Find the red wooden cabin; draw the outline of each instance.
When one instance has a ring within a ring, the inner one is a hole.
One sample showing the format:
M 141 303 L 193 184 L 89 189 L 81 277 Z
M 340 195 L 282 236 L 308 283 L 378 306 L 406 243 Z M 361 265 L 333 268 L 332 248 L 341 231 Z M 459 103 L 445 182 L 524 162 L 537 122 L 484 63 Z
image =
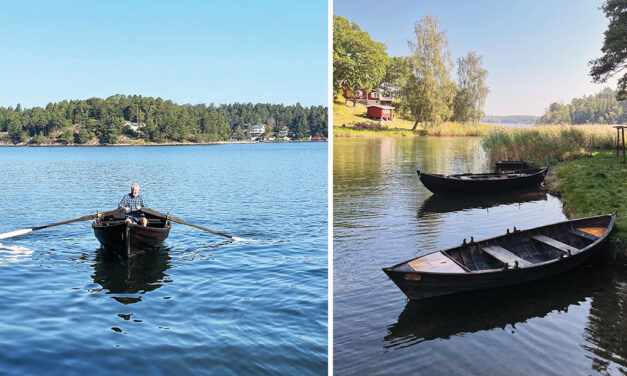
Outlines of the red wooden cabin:
M 374 105 L 367 106 L 367 117 L 372 118 L 378 118 L 386 120 L 393 120 L 394 116 L 393 111 L 394 107 L 390 106 L 377 104 L 372 104 Z

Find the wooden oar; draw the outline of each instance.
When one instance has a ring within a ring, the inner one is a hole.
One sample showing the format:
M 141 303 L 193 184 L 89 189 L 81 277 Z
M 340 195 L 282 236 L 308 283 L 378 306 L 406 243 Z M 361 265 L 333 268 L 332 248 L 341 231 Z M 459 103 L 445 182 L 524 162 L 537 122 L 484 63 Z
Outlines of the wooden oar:
M 185 225 L 193 227 L 218 235 L 232 239 L 238 241 L 244 240 L 244 239 L 236 237 L 213 230 L 197 225 L 186 222 L 181 219 L 170 216 L 153 210 L 148 208 L 141 208 L 140 211 L 158 217 L 162 218 L 166 218 L 174 222 Z
M 99 216 L 104 216 L 117 214 L 121 214 L 125 213 L 125 209 L 121 208 L 116 210 L 99 213 L 85 216 L 78 218 L 65 221 L 32 228 L 22 229 L 0 234 L 0 239 L 4 239 L 16 236 L 25 234 L 30 232 L 47 228 L 81 221 L 85 221 L 94 219 Z

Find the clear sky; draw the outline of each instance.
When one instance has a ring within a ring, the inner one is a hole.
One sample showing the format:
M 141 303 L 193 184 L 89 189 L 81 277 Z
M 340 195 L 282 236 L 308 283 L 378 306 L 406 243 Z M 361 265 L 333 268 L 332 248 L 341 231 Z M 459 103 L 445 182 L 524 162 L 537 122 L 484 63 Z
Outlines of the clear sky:
M 488 72 L 487 82 L 490 92 L 483 111 L 489 115 L 541 115 L 551 102 L 570 102 L 572 98 L 596 93 L 606 86 L 616 89 L 616 78 L 605 84 L 593 84 L 589 75 L 589 60 L 600 57 L 603 38 L 608 22 L 600 8 L 602 1 L 584 0 L 553 0 L 549 1 L 513 0 L 452 0 L 388 1 L 384 2 L 371 0 L 334 0 L 333 12 L 358 24 L 364 30 L 368 31 L 373 39 L 387 44 L 389 56 L 409 55 L 407 43 L 414 36 L 413 25 L 427 14 L 438 15 L 442 29 L 446 32 L 452 59 L 456 60 L 470 51 L 476 51 L 483 59 L 483 66 Z
M 250 102 L 294 104 L 298 102 L 306 106 L 328 104 L 327 24 L 328 12 L 327 0 L 284 1 L 280 0 L 252 1 L 120 1 L 25 1 L 1 1 L 2 17 L 0 24 L 0 106 L 14 106 L 19 102 L 24 107 L 40 106 L 66 99 L 102 98 L 116 94 L 133 94 L 170 99 L 180 104 Z

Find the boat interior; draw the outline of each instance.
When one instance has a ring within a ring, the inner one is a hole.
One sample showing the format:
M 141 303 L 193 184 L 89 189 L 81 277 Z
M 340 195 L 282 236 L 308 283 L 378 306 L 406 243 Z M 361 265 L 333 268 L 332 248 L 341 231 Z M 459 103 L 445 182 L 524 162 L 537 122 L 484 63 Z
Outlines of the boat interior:
M 492 239 L 476 242 L 471 238 L 470 243 L 465 240 L 461 246 L 444 251 L 429 254 L 404 263 L 415 271 L 441 273 L 462 273 L 486 270 L 527 268 L 540 263 L 572 256 L 580 252 L 604 236 L 611 224 L 612 216 L 608 215 L 566 222 L 544 227 L 523 231 L 513 229 L 511 232 L 508 228 L 506 235 Z
M 503 171 L 491 173 L 464 174 L 448 175 L 442 175 L 448 178 L 455 178 L 463 180 L 491 179 L 508 179 L 520 177 L 527 176 L 540 172 L 543 168 L 536 168 L 534 169 L 529 169 L 510 171 Z
M 108 227 L 111 226 L 119 225 L 124 223 L 126 219 L 126 215 L 111 215 L 101 218 L 97 218 L 93 221 L 97 225 Z M 160 228 L 165 227 L 166 219 L 150 215 L 151 214 L 144 214 L 148 222 L 146 227 L 151 227 Z

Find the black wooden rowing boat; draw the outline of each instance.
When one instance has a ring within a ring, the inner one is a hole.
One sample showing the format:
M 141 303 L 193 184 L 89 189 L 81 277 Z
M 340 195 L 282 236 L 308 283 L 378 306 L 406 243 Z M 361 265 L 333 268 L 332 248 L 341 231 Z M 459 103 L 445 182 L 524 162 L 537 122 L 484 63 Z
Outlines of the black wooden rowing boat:
M 117 214 L 96 218 L 92 224 L 94 231 L 96 237 L 104 248 L 113 251 L 125 259 L 152 249 L 157 248 L 161 245 L 168 236 L 171 226 L 169 219 L 149 214 L 145 214 L 148 221 L 147 227 L 126 221 L 124 214 Z
M 476 242 L 472 239 L 468 243 L 465 238 L 461 246 L 427 254 L 383 269 L 409 299 L 419 299 L 528 282 L 560 274 L 581 264 L 598 251 L 613 228 L 616 217 L 615 213 L 562 222 L 523 231 L 514 229 L 501 236 Z
M 428 174 L 418 170 L 417 172 L 421 181 L 427 189 L 434 193 L 461 194 L 471 193 L 476 194 L 513 190 L 540 184 L 543 180 L 548 170 L 548 167 L 519 170 L 513 172 L 497 173 L 464 174 L 450 175 Z

